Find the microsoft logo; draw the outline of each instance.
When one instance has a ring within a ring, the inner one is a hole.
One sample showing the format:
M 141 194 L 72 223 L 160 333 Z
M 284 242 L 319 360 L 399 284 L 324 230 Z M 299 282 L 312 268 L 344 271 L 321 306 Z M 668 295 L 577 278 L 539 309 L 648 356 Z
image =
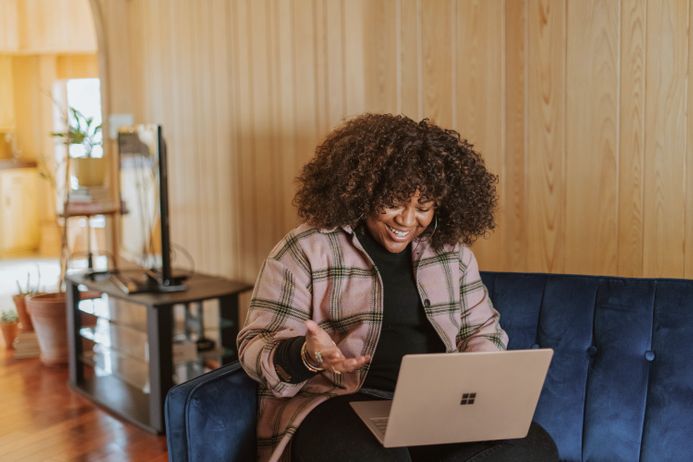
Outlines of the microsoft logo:
M 473 392 L 474 393 L 463 393 L 462 398 L 460 402 L 460 405 L 473 405 L 475 401 L 477 393 Z

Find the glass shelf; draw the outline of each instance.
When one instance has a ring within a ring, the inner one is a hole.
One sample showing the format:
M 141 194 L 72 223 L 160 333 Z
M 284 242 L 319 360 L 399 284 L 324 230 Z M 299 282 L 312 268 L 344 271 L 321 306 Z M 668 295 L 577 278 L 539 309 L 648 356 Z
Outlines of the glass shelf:
M 148 363 L 120 354 L 116 351 L 95 343 L 91 350 L 85 350 L 80 358 L 83 363 L 93 368 L 96 377 L 100 377 L 113 376 L 131 385 L 146 394 L 149 393 Z
M 144 362 L 148 362 L 148 345 L 146 333 L 124 326 L 115 325 L 106 319 L 102 318 L 97 318 L 95 327 L 84 327 L 80 329 L 80 335 L 85 338 L 95 343 Z
M 141 305 L 110 297 L 106 294 L 102 294 L 102 296 L 97 298 L 85 300 L 81 300 L 78 307 L 80 311 L 90 314 L 99 318 L 104 319 L 121 326 L 126 326 L 140 331 L 146 334 L 146 311 L 142 309 Z
M 104 330 L 97 328 L 83 328 L 79 331 L 82 338 L 82 354 L 81 359 L 83 363 L 93 368 L 96 376 L 100 377 L 111 375 L 148 394 L 148 380 L 146 375 L 148 366 L 146 344 L 142 344 L 137 337 L 142 334 L 132 330 L 130 335 L 134 335 L 133 340 L 122 335 L 123 327 L 118 328 L 120 335 L 110 338 Z M 173 355 L 173 383 L 180 383 L 217 368 L 226 363 L 225 359 L 232 356 L 236 353 L 231 349 L 218 347 L 212 350 L 204 352 L 196 352 L 194 359 L 176 359 L 176 354 Z M 108 323 L 103 319 L 101 324 Z M 110 326 L 112 330 L 116 326 Z
M 120 326 L 126 326 L 146 333 L 146 312 L 142 309 L 141 305 L 110 297 L 106 294 L 102 294 L 101 297 L 79 301 L 79 308 L 80 311 L 109 321 Z M 237 326 L 236 322 L 223 318 L 215 318 L 211 316 L 210 322 L 205 322 L 205 333 L 210 332 L 216 332 L 220 329 L 232 328 Z M 176 311 L 176 316 L 174 320 L 174 333 L 183 332 L 185 329 L 185 322 L 182 318 L 182 314 Z
M 84 364 L 93 368 L 95 376 L 100 378 L 110 376 L 123 381 L 144 393 L 149 393 L 148 363 L 136 359 L 99 344 L 93 344 L 92 349 L 86 348 L 80 359 Z M 225 349 L 223 351 L 215 350 L 198 354 L 198 358 L 191 361 L 179 361 L 174 363 L 173 383 L 181 383 L 217 368 L 222 364 L 223 354 L 232 354 L 231 350 Z

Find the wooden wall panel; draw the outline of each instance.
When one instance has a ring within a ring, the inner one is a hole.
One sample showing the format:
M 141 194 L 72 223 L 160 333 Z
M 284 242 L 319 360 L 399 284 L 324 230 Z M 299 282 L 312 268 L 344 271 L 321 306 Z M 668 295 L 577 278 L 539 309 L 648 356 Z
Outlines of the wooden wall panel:
M 527 102 L 527 43 L 528 26 L 527 17 L 529 4 L 528 0 L 506 2 L 505 21 L 505 79 L 503 91 L 505 95 L 505 172 L 504 176 L 505 186 L 504 216 L 505 248 L 505 268 L 527 267 L 527 246 L 528 242 L 527 227 L 527 185 L 526 180 L 527 152 L 526 120 Z
M 201 228 L 207 225 L 207 219 L 200 221 L 201 214 L 197 214 L 197 207 L 202 205 L 202 198 L 198 196 L 198 189 L 202 183 L 200 175 L 199 164 L 211 158 L 208 154 L 200 152 L 196 149 L 196 142 L 210 135 L 207 129 L 199 130 L 201 120 L 208 120 L 207 112 L 198 112 L 196 93 L 201 89 L 198 79 L 203 71 L 196 67 L 195 57 L 200 40 L 199 33 L 193 25 L 194 13 L 198 6 L 187 2 L 178 2 L 178 9 L 173 28 L 177 31 L 174 38 L 175 52 L 172 57 L 172 67 L 167 74 L 176 74 L 178 88 L 187 89 L 178 94 L 177 106 L 180 122 L 177 127 L 169 151 L 172 159 L 171 164 L 178 160 L 178 170 L 174 170 L 171 185 L 178 185 L 177 189 L 178 199 L 172 209 L 173 220 L 172 240 L 185 247 L 194 257 L 196 263 L 203 261 Z M 168 123 L 164 118 L 163 123 Z
M 171 149 L 172 238 L 193 255 L 198 269 L 252 281 L 271 246 L 298 221 L 292 205 L 296 176 L 328 129 L 363 111 L 404 113 L 418 119 L 426 117 L 457 130 L 479 148 L 490 169 L 500 175 L 498 227 L 487 239 L 474 244 L 483 269 L 685 277 L 693 275 L 693 140 L 693 124 L 686 118 L 693 98 L 688 91 L 690 6 L 688 0 L 491 0 L 217 0 L 199 3 L 158 0 L 133 0 L 125 3 L 93 0 L 100 7 L 106 27 L 107 96 L 113 113 L 133 113 L 137 121 L 163 123 Z
M 453 126 L 453 113 L 456 100 L 452 96 L 456 90 L 453 79 L 454 67 L 455 62 L 453 61 L 456 42 L 453 26 L 456 18 L 455 11 L 455 3 L 449 0 L 429 0 L 424 2 L 422 10 L 422 54 L 423 114 L 437 123 L 446 126 Z
M 282 153 L 278 160 L 279 180 L 278 189 L 281 193 L 281 200 L 278 205 L 279 215 L 284 225 L 297 222 L 295 211 L 291 203 L 293 197 L 294 181 L 301 163 L 297 158 L 299 147 L 297 143 L 298 128 L 296 114 L 299 97 L 296 91 L 298 87 L 296 79 L 294 53 L 294 21 L 287 19 L 292 17 L 291 2 L 284 1 L 278 3 L 275 9 L 275 22 L 277 29 L 278 83 L 278 107 L 277 111 L 278 123 L 277 141 Z M 338 69 L 337 75 L 329 75 L 326 85 L 328 93 L 333 95 L 333 102 L 328 109 L 327 118 L 335 125 L 342 116 L 345 103 L 343 69 L 343 6 L 341 1 L 330 1 L 325 6 L 326 21 L 334 27 L 325 27 L 328 31 L 327 37 L 325 67 Z M 306 154 L 301 153 L 301 159 Z
M 367 6 L 371 3 L 367 0 L 343 0 L 343 8 L 345 35 L 345 39 L 343 43 L 344 50 L 345 100 L 345 116 L 350 117 L 361 113 L 367 110 L 366 94 L 365 89 L 368 84 L 365 80 L 365 75 L 366 51 L 375 45 L 366 43 L 365 19 L 368 12 Z
M 234 152 L 232 129 L 228 121 L 234 120 L 233 104 L 228 104 L 234 100 L 233 87 L 227 81 L 233 70 L 232 59 L 227 50 L 215 45 L 220 43 L 231 44 L 232 33 L 227 26 L 232 9 L 225 0 L 214 0 L 207 14 L 212 33 L 212 45 L 215 52 L 210 66 L 210 74 L 217 77 L 212 80 L 209 90 L 214 101 L 213 110 L 210 115 L 214 122 L 213 151 L 228 154 L 214 156 L 214 171 L 211 176 L 214 186 L 211 192 L 213 201 L 209 208 L 216 219 L 214 234 L 210 238 L 214 255 L 238 255 L 239 242 L 237 224 L 239 220 L 238 209 L 227 206 L 233 197 L 238 197 L 237 182 L 231 179 L 239 177 L 236 159 L 228 153 Z M 220 274 L 232 274 L 237 271 L 238 262 L 231 258 L 213 258 L 217 265 L 216 271 Z
M 399 91 L 397 112 L 404 114 L 416 120 L 423 118 L 423 107 L 422 48 L 423 36 L 422 13 L 422 0 L 400 0 L 395 7 L 398 20 L 397 42 L 398 68 L 397 82 Z
M 251 103 L 252 117 L 251 135 L 253 140 L 252 163 L 253 174 L 243 181 L 249 181 L 253 190 L 253 208 L 249 208 L 246 204 L 242 204 L 243 216 L 255 218 L 255 230 L 257 242 L 256 250 L 257 254 L 266 254 L 283 234 L 282 224 L 275 217 L 280 216 L 277 200 L 277 180 L 278 170 L 273 167 L 273 159 L 279 148 L 279 142 L 276 137 L 275 111 L 273 97 L 276 72 L 272 67 L 276 57 L 268 22 L 268 1 L 249 1 L 250 25 L 253 39 L 250 44 L 249 56 L 253 82 L 251 86 L 252 99 Z M 305 85 L 310 94 L 307 102 L 306 112 L 313 115 L 312 121 L 316 121 L 316 51 L 315 22 L 314 9 L 306 9 L 304 14 L 297 15 L 297 29 L 305 32 L 300 52 L 307 61 L 304 69 Z
M 528 8 L 527 61 L 527 138 L 526 190 L 527 200 L 527 271 L 563 272 L 565 268 L 565 189 L 565 163 L 565 91 L 566 2 L 551 0 L 530 0 Z
M 249 56 L 248 37 L 250 32 L 247 26 L 249 19 L 247 2 L 235 2 L 232 6 L 232 19 L 231 28 L 234 32 L 233 43 L 234 47 L 231 53 L 234 61 L 234 69 L 238 71 L 233 74 L 235 86 L 233 90 L 237 97 L 235 111 L 236 145 L 240 176 L 236 179 L 239 185 L 239 195 L 236 204 L 239 208 L 239 226 L 243 244 L 240 248 L 240 252 L 236 257 L 241 263 L 241 268 L 256 268 L 260 258 L 256 246 L 257 239 L 254 237 L 247 240 L 247 236 L 253 236 L 256 225 L 256 217 L 254 213 L 248 213 L 254 206 L 254 199 L 252 179 L 255 175 L 251 162 L 253 150 L 251 99 L 252 70 L 248 68 Z M 250 281 L 251 271 L 242 270 L 242 276 Z M 239 71 L 245 68 L 246 72 Z
M 645 276 L 684 275 L 684 242 L 685 192 L 684 188 L 686 141 L 686 81 L 688 58 L 688 42 L 687 38 L 688 16 L 688 3 L 681 0 L 654 0 L 647 3 L 646 126 L 645 158 L 644 227 L 644 265 L 643 272 Z M 688 236 L 689 242 L 693 240 L 693 236 Z
M 344 0 L 328 0 L 324 2 L 323 15 L 325 36 L 324 49 L 325 56 L 321 63 L 324 68 L 322 72 L 326 79 L 325 85 L 327 97 L 325 101 L 325 122 L 328 127 L 334 127 L 342 121 L 346 105 L 345 83 L 346 79 L 344 67 L 346 31 L 344 20 Z M 280 15 L 277 18 L 278 27 L 287 22 L 280 19 L 286 16 Z M 284 67 L 291 68 L 291 62 L 285 62 Z M 284 54 L 280 51 L 280 59 Z M 290 97 L 286 95 L 284 99 Z
M 483 154 L 486 166 L 500 177 L 497 189 L 499 197 L 496 217 L 497 231 L 485 239 L 480 239 L 474 247 L 479 260 L 486 262 L 487 268 L 498 270 L 505 268 L 507 252 L 495 243 L 493 237 L 496 233 L 505 243 L 514 237 L 505 235 L 506 200 L 505 137 L 504 97 L 505 80 L 504 51 L 505 47 L 504 20 L 505 0 L 489 0 L 485 1 L 464 1 L 455 3 L 451 14 L 455 19 L 452 35 L 456 38 L 452 49 L 446 48 L 445 53 L 452 52 L 457 61 L 453 75 L 456 81 L 452 91 L 452 98 L 441 95 L 441 99 L 453 101 L 453 110 L 450 118 L 435 121 L 446 126 L 454 126 Z
M 688 279 L 693 279 L 693 117 L 688 116 L 686 122 L 687 142 L 685 172 L 686 182 L 685 186 L 686 196 L 684 203 L 685 213 L 685 238 L 684 245 L 685 249 L 684 254 L 684 272 L 683 276 Z M 687 100 L 686 102 L 689 115 L 693 107 L 693 78 L 690 71 L 693 70 L 693 34 L 689 33 L 688 48 L 688 67 Z M 693 16 L 689 4 L 689 14 L 688 23 L 690 32 L 693 21 Z
M 385 0 L 377 2 L 368 2 L 368 10 L 365 14 L 365 37 L 363 54 L 365 58 L 364 81 L 369 83 L 365 88 L 365 96 L 367 103 L 366 111 L 379 113 L 386 112 L 397 112 L 398 102 L 398 63 L 397 44 L 398 40 L 397 29 L 397 10 L 398 2 L 394 0 Z M 319 130 L 322 134 L 330 128 L 325 126 L 325 130 Z M 380 45 L 373 48 L 374 42 Z
M 193 93 L 196 114 L 205 114 L 205 118 L 196 118 L 194 126 L 195 133 L 207 133 L 204 137 L 192 136 L 192 151 L 195 155 L 197 172 L 198 176 L 205 175 L 207 180 L 198 183 L 195 197 L 197 198 L 194 215 L 201 214 L 210 218 L 203 222 L 198 220 L 199 226 L 196 233 L 199 237 L 200 251 L 203 261 L 210 261 L 212 265 L 209 271 L 218 272 L 218 259 L 214 257 L 218 249 L 218 237 L 214 233 L 218 216 L 214 212 L 220 204 L 216 203 L 215 189 L 219 186 L 214 184 L 215 176 L 211 174 L 215 169 L 218 156 L 209 156 L 199 154 L 209 152 L 217 152 L 215 141 L 218 136 L 216 132 L 215 108 L 217 101 L 212 92 L 213 81 L 219 77 L 211 71 L 216 54 L 215 45 L 209 25 L 211 24 L 211 15 L 215 13 L 211 7 L 211 3 L 195 5 L 191 8 L 190 20 L 194 22 L 194 35 L 201 38 L 195 41 L 193 50 L 194 58 L 192 70 L 197 70 L 192 77 L 197 84 Z
M 626 276 L 636 276 L 642 274 L 643 266 L 643 225 L 645 130 L 645 53 L 646 5 L 644 0 L 623 0 L 621 4 L 620 103 L 619 114 L 620 130 L 619 169 L 618 238 L 618 274 Z
M 567 59 L 566 76 L 567 99 L 566 112 L 566 237 L 563 243 L 566 251 L 566 272 L 573 273 L 615 274 L 617 267 L 618 171 L 617 164 L 618 74 L 618 44 L 619 40 L 618 3 L 610 0 L 587 0 L 576 2 L 568 2 L 567 17 L 568 42 L 566 52 Z

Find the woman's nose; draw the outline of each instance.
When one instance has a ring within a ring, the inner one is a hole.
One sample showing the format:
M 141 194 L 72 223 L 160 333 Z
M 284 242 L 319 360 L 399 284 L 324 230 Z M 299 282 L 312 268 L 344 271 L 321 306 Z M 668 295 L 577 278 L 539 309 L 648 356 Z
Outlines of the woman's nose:
M 403 226 L 410 227 L 414 225 L 416 216 L 415 213 L 415 209 L 412 207 L 406 207 L 395 217 L 397 223 Z

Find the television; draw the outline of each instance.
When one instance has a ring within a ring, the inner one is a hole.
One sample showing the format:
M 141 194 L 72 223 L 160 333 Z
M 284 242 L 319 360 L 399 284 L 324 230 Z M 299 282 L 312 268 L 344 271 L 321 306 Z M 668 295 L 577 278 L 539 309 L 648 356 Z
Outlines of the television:
M 140 124 L 128 127 L 121 127 L 118 131 L 119 172 L 120 190 L 123 212 L 121 219 L 119 254 L 126 265 L 133 265 L 141 269 L 145 278 L 141 280 L 116 279 L 123 284 L 122 288 L 127 292 L 172 292 L 185 290 L 184 276 L 174 275 L 171 263 L 171 249 L 167 176 L 167 153 L 161 125 L 153 124 Z

